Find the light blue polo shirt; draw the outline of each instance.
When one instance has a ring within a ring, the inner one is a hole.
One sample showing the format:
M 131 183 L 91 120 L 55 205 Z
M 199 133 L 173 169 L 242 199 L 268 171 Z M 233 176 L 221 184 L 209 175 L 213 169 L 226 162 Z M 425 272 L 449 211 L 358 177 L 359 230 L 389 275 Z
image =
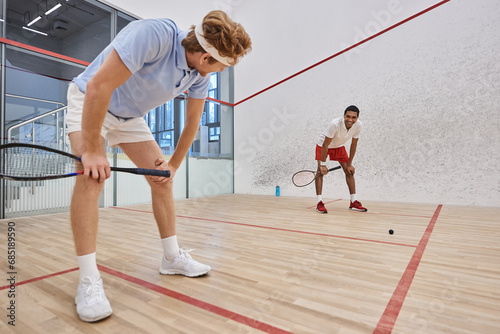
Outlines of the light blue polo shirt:
M 115 49 L 124 63 L 133 75 L 125 83 L 116 89 L 112 95 L 109 110 L 113 115 L 126 118 L 131 117 L 143 117 L 151 110 L 183 93 L 186 89 L 190 98 L 202 99 L 207 98 L 210 76 L 202 77 L 197 70 L 188 67 L 185 55 L 185 48 L 180 44 L 189 32 L 179 30 L 173 21 L 166 19 L 145 19 L 131 22 L 119 33 L 109 46 L 105 48 L 89 66 L 86 70 L 74 79 L 80 90 L 85 93 L 88 81 L 98 70 L 108 55 Z

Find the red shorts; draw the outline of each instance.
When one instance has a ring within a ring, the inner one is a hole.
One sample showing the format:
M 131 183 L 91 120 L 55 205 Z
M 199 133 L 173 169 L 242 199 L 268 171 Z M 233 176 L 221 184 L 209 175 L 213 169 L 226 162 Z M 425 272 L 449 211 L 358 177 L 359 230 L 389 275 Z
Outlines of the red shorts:
M 348 155 L 344 146 L 340 146 L 342 147 L 334 148 L 329 148 L 328 151 L 328 155 L 327 155 L 330 159 L 332 161 L 337 161 L 343 163 L 348 163 L 349 159 Z M 316 147 L 316 152 L 315 159 L 317 160 L 321 160 L 321 155 L 322 147 L 318 145 Z

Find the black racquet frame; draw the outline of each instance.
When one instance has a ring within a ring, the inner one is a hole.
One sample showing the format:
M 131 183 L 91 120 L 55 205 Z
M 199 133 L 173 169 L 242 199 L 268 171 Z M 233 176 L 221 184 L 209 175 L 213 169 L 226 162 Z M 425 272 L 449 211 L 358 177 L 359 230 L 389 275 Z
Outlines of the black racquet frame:
M 4 156 L 2 150 L 10 148 L 22 147 L 29 148 L 38 149 L 68 157 L 76 161 L 81 163 L 81 158 L 70 153 L 47 147 L 39 145 L 23 143 L 7 143 L 9 144 L 0 145 L 0 155 L 1 159 L 0 174 L 0 178 L 9 180 L 28 181 L 44 180 L 57 179 L 75 176 L 82 175 L 84 171 L 79 171 L 72 173 L 52 175 L 40 176 L 32 177 L 34 176 L 25 176 L 7 175 L 2 173 L 5 169 L 3 164 L 7 165 L 10 162 Z M 120 172 L 132 173 L 132 174 L 152 176 L 165 177 L 170 177 L 170 171 L 166 170 L 162 170 L 138 168 L 133 168 L 111 167 L 111 171 Z
M 318 171 L 307 170 L 303 170 L 295 173 L 294 174 L 292 177 L 292 182 L 295 186 L 300 187 L 304 187 L 310 184 L 315 181 L 318 176 L 322 174 L 317 172 Z M 309 182 L 305 184 L 296 184 L 294 178 L 295 180 L 295 176 L 300 173 L 306 173 L 304 172 L 316 174 L 315 175 L 315 177 Z M 340 169 L 341 167 L 342 166 L 338 166 L 328 169 L 328 173 L 329 172 Z

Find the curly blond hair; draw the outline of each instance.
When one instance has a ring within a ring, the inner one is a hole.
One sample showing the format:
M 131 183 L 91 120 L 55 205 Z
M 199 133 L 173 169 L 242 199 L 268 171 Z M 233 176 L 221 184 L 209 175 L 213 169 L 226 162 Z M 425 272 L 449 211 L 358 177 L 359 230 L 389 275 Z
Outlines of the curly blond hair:
M 251 50 L 251 39 L 242 26 L 229 18 L 226 13 L 220 10 L 215 10 L 208 13 L 204 18 L 202 23 L 203 29 L 203 36 L 207 42 L 217 49 L 222 57 L 228 57 L 235 60 L 231 65 L 235 65 L 239 60 Z M 199 43 L 194 32 L 195 25 L 192 25 L 186 38 L 181 43 L 188 53 L 202 52 L 206 52 Z M 209 60 L 210 65 L 217 62 L 212 56 Z

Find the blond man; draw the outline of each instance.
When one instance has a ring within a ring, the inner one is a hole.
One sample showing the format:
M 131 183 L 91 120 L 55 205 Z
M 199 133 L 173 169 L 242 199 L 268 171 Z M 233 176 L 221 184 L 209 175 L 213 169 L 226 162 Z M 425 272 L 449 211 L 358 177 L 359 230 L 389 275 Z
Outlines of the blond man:
M 208 91 L 210 74 L 234 65 L 251 49 L 251 40 L 241 25 L 234 22 L 222 11 L 212 11 L 205 16 L 202 23 L 191 27 L 189 31 L 181 31 L 170 19 L 153 19 L 134 21 L 121 31 L 108 47 L 71 83 L 68 92 L 68 131 L 73 152 L 82 157 L 84 175 L 77 177 L 71 205 L 71 222 L 80 272 L 80 280 L 75 301 L 77 312 L 82 321 L 93 322 L 111 316 L 112 310 L 104 292 L 102 280 L 96 264 L 96 244 L 98 220 L 98 199 L 102 189 L 104 180 L 110 177 L 110 166 L 105 154 L 105 138 L 111 147 L 120 147 L 124 152 L 138 167 L 171 171 L 171 178 L 147 177 L 152 193 L 152 205 L 163 248 L 163 258 L 160 268 L 160 274 L 177 274 L 193 277 L 204 275 L 211 270 L 209 266 L 196 261 L 184 250 L 179 248 L 177 241 L 172 180 L 194 139 L 198 129 Z M 164 160 L 160 149 L 143 118 L 151 110 L 188 90 L 185 126 L 174 152 L 169 161 Z

